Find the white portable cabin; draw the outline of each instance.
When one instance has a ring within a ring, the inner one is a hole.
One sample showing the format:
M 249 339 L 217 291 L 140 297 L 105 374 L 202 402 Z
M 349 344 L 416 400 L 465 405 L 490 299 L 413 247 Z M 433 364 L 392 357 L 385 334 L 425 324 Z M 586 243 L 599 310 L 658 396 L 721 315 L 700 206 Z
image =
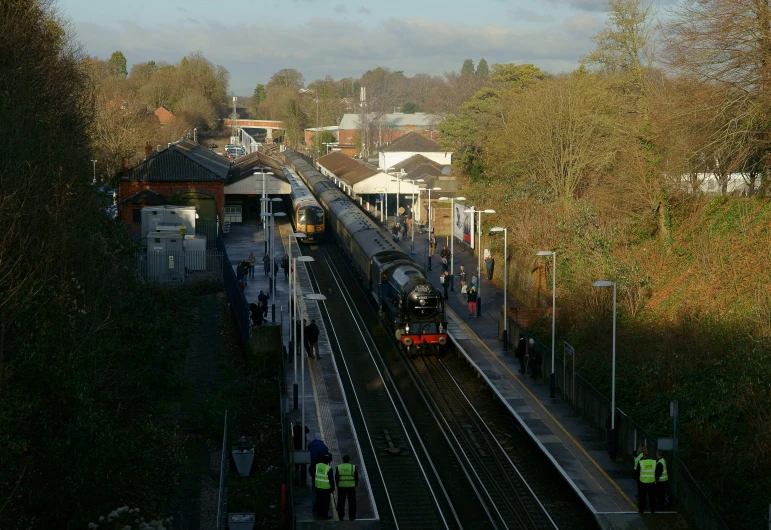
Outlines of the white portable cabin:
M 196 222 L 196 210 L 194 206 L 182 206 L 169 205 L 165 206 L 151 206 L 143 207 L 141 211 L 141 224 L 142 236 L 147 236 L 148 233 L 155 232 L 158 225 L 177 225 L 182 224 L 186 226 L 187 230 L 186 234 L 195 234 Z
M 163 283 L 180 283 L 184 282 L 185 265 L 184 236 L 178 233 L 155 232 L 147 235 L 147 278 Z

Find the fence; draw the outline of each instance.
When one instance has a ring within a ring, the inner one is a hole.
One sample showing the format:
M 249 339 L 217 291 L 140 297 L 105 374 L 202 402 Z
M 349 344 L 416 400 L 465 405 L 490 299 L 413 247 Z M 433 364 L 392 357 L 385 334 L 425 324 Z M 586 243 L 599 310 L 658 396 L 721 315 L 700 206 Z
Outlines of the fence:
M 229 300 L 229 306 L 240 337 L 244 348 L 248 348 L 250 344 L 250 316 L 248 304 L 244 295 L 243 291 L 239 285 L 231 263 L 227 255 L 223 239 L 221 233 L 217 237 L 217 248 L 222 254 L 222 277 L 227 295 Z
M 217 530 L 227 529 L 227 489 L 225 486 L 225 476 L 229 462 L 227 447 L 228 419 L 228 413 L 225 409 L 222 450 L 218 499 L 218 507 L 216 525 Z
M 559 349 L 555 354 L 554 369 L 557 389 L 565 402 L 569 403 L 576 412 L 596 429 L 599 437 L 609 440 L 611 401 L 573 370 L 572 359 L 566 354 L 559 356 Z M 709 530 L 728 530 L 727 526 L 681 460 L 671 454 L 667 459 L 669 471 L 670 487 L 676 498 L 678 508 L 687 518 L 694 528 Z M 617 452 L 630 456 L 637 448 L 639 444 L 645 442 L 651 454 L 656 450 L 657 437 L 645 431 L 625 413 L 616 407 L 616 430 Z M 519 333 L 535 340 L 536 346 L 542 354 L 542 363 L 539 377 L 543 380 L 547 380 L 552 370 L 551 361 L 551 349 L 530 335 L 515 322 L 510 322 L 510 340 L 516 345 L 515 337 Z
M 222 252 L 209 250 L 203 251 L 154 251 L 143 251 L 136 256 L 135 267 L 136 276 L 145 281 L 163 284 L 179 284 L 206 279 L 219 280 L 223 271 L 223 259 L 226 255 Z

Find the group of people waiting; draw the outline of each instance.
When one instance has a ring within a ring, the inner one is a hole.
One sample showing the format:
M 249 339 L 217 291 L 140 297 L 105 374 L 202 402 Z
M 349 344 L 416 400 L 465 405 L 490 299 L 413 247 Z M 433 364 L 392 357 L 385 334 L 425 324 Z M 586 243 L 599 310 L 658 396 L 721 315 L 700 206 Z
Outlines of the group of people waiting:
M 339 521 L 344 519 L 346 503 L 348 505 L 348 515 L 350 520 L 355 520 L 357 511 L 356 490 L 359 480 L 358 470 L 355 464 L 351 463 L 349 455 L 343 455 L 342 463 L 333 468 L 331 464 L 333 460 L 333 456 L 323 441 L 320 433 L 316 433 L 314 439 L 306 446 L 310 453 L 311 464 L 308 470 L 314 495 L 312 510 L 318 519 L 327 520 L 332 518 L 329 514 L 330 502 L 333 494 L 337 489 L 337 498 L 336 509 Z M 293 433 L 295 451 L 303 448 L 303 443 L 309 431 L 308 427 L 303 428 L 300 420 L 296 420 Z M 295 485 L 299 485 L 302 474 L 301 466 L 296 466 L 296 474 Z
M 646 503 L 650 505 L 651 515 L 656 512 L 657 506 L 666 509 L 669 505 L 668 476 L 667 463 L 661 450 L 657 450 L 655 459 L 650 457 L 646 446 L 641 444 L 634 456 L 634 472 L 638 487 L 639 513 L 644 513 L 646 509 Z

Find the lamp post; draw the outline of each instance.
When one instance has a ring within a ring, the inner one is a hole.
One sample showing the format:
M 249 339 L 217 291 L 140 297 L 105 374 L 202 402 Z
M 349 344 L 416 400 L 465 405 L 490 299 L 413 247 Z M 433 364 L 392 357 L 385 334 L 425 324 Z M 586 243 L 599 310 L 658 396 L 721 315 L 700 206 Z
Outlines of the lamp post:
M 275 303 L 276 281 L 276 277 L 275 270 L 276 266 L 275 261 L 275 217 L 282 217 L 286 215 L 284 212 L 272 212 L 272 206 L 274 202 L 281 201 L 281 199 L 275 198 L 271 200 L 271 228 L 270 235 L 271 257 L 271 270 L 270 272 L 272 280 L 271 299 L 273 300 L 272 305 L 272 322 L 275 322 Z
M 294 320 L 290 319 L 292 327 L 292 332 L 291 332 L 293 347 L 294 379 L 293 394 L 294 402 L 293 410 L 297 410 L 298 406 L 297 364 L 298 363 L 297 332 L 296 334 L 297 326 Z M 314 261 L 314 258 L 310 256 L 299 256 L 292 261 L 290 259 L 290 267 L 292 270 L 293 281 L 292 304 L 294 307 L 294 311 L 295 321 L 297 318 L 297 299 L 296 295 L 297 287 L 297 262 L 310 262 Z M 295 234 L 296 238 L 299 234 Z
M 481 238 L 482 234 L 481 229 L 481 213 L 493 214 L 496 213 L 494 209 L 476 210 L 474 206 L 464 211 L 464 213 L 477 213 L 478 250 L 478 268 L 477 272 L 478 276 L 477 297 L 477 317 L 481 316 L 482 311 L 481 300 L 481 286 L 482 282 L 481 277 L 481 263 L 482 251 Z
M 508 335 L 507 324 L 508 320 L 507 307 L 507 297 L 508 293 L 507 288 L 507 228 L 499 227 L 494 227 L 490 229 L 491 233 L 504 232 L 504 296 L 503 307 L 504 319 L 503 342 L 503 350 L 505 353 L 508 349 Z
M 599 280 L 592 283 L 593 287 L 613 287 L 613 324 L 612 347 L 612 382 L 611 405 L 611 423 L 609 447 L 609 454 L 611 459 L 615 459 L 616 453 L 615 428 L 615 395 L 616 379 L 615 375 L 616 367 L 616 311 L 617 291 L 615 282 L 603 280 Z
M 305 426 L 305 397 L 304 384 L 305 380 L 304 375 L 304 367 L 306 362 L 303 358 L 301 375 L 302 387 L 301 425 Z M 304 296 L 306 300 L 324 301 L 327 297 L 321 294 L 317 294 L 312 293 Z M 301 340 L 304 344 L 304 326 L 302 326 L 301 331 Z M 302 316 L 306 316 L 305 310 Z
M 552 334 L 551 357 L 550 392 L 550 398 L 554 399 L 556 390 L 555 361 L 555 334 L 556 304 L 556 252 L 552 251 L 545 250 L 536 252 L 536 256 L 552 256 L 553 260 L 552 275 L 553 279 L 552 284 Z M 565 384 L 563 380 L 563 389 Z
M 467 199 L 464 197 L 450 198 L 443 196 L 437 200 L 451 200 L 451 237 L 450 241 L 451 245 L 450 252 L 451 252 L 450 263 L 450 290 L 454 292 L 454 247 L 455 229 L 454 204 L 455 200 L 462 201 Z
M 415 255 L 417 253 L 414 249 L 414 227 L 416 219 L 415 218 L 416 211 L 415 206 L 415 183 L 421 183 L 425 182 L 424 179 L 411 179 L 413 187 L 412 188 L 412 196 L 411 213 L 412 217 L 411 232 L 411 255 Z
M 95 159 L 91 160 L 91 161 L 93 165 L 93 183 L 95 186 L 96 182 L 96 176 L 95 167 L 97 160 Z

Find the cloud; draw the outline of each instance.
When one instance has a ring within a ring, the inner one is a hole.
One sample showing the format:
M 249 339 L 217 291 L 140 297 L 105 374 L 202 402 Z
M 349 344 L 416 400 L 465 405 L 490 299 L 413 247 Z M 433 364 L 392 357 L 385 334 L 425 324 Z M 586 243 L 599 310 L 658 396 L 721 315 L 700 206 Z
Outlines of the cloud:
M 605 12 L 608 8 L 608 4 L 607 0 L 549 0 L 549 3 L 557 5 L 566 5 L 575 9 L 583 11 L 598 12 Z
M 357 11 L 358 13 L 368 15 L 372 14 L 372 10 L 368 8 L 364 7 L 360 7 Z
M 185 7 L 178 5 L 177 7 L 176 5 L 176 10 L 182 13 L 187 13 L 187 9 Z
M 518 21 L 531 22 L 552 22 L 555 20 L 553 15 L 549 14 L 541 14 L 531 10 L 523 8 L 518 8 L 507 11 L 511 16 Z
M 562 22 L 516 29 L 500 26 L 464 26 L 417 18 L 392 18 L 375 23 L 350 22 L 339 17 L 317 17 L 300 24 L 276 22 L 273 27 L 275 34 L 293 34 L 293 39 L 261 39 L 259 46 L 243 46 L 243 41 L 231 38 L 233 34 L 256 35 L 265 30 L 259 21 L 241 21 L 236 25 L 203 19 L 200 24 L 184 21 L 152 25 L 123 21 L 118 32 L 115 27 L 92 23 L 75 23 L 75 28 L 87 54 L 107 58 L 116 49 L 121 50 L 131 64 L 151 60 L 175 63 L 191 51 L 200 50 L 212 62 L 225 66 L 231 74 L 231 90 L 238 94 L 250 94 L 257 83 L 265 83 L 273 73 L 283 68 L 296 68 L 309 80 L 330 76 L 337 78 L 360 75 L 379 65 L 410 74 L 418 73 L 437 74 L 458 70 L 466 57 L 485 57 L 489 63 L 504 62 L 532 63 L 549 72 L 569 71 L 577 66 L 578 59 L 592 48 L 589 37 L 602 27 L 602 17 L 585 13 L 578 13 Z M 317 35 L 334 35 L 334 46 L 318 46 Z
M 346 5 L 342 4 L 336 4 L 333 9 L 335 13 L 343 14 L 348 12 L 348 9 Z

